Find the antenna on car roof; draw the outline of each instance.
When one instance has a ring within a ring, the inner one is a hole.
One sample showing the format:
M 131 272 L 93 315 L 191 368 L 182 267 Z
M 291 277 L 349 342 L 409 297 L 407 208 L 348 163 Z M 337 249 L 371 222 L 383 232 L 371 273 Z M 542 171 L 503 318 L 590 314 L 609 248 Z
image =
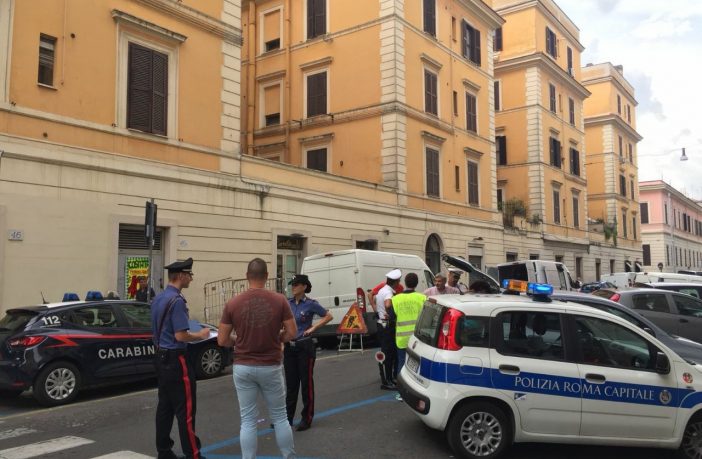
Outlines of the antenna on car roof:
M 44 297 L 43 292 L 40 291 L 40 292 L 42 299 L 43 304 L 48 304 L 48 303 Z

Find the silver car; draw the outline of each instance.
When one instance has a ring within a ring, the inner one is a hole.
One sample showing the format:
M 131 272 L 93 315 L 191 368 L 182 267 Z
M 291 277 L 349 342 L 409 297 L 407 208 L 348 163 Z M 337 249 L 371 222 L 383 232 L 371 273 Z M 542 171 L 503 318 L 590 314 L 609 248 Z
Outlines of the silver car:
M 621 290 L 601 289 L 591 294 L 618 302 L 635 310 L 670 334 L 684 337 L 698 342 L 702 341 L 702 300 L 692 296 L 678 292 L 649 288 L 638 288 L 640 289 Z

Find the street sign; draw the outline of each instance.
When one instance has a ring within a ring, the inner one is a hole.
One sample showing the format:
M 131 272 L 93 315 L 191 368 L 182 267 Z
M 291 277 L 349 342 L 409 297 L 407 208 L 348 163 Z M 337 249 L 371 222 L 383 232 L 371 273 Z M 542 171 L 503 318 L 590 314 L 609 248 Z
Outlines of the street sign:
M 155 236 L 155 231 L 157 219 L 157 205 L 152 201 L 146 201 L 145 212 L 145 237 L 150 247 Z
M 355 302 L 349 309 L 341 321 L 337 329 L 337 334 L 364 334 L 368 331 L 360 309 Z

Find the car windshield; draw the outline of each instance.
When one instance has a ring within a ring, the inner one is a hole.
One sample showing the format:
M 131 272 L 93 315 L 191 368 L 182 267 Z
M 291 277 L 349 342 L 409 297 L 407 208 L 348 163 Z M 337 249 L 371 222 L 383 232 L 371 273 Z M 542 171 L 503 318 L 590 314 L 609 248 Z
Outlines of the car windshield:
M 24 310 L 9 310 L 0 321 L 0 331 L 17 331 L 23 329 L 33 317 L 37 316 L 36 312 Z

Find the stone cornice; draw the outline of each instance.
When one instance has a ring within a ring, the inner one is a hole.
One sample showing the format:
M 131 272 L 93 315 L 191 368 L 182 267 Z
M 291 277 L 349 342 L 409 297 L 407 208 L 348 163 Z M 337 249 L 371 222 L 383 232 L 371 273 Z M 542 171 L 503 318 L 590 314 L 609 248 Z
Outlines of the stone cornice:
M 625 131 L 628 135 L 636 140 L 636 142 L 640 142 L 643 138 L 640 134 L 622 119 L 619 115 L 611 114 L 605 114 L 607 115 L 602 115 L 587 117 L 584 120 L 585 127 L 606 124 L 615 124 L 618 129 Z
M 467 9 L 476 15 L 481 20 L 493 28 L 501 27 L 505 22 L 504 18 L 484 2 L 480 0 L 457 0 L 461 4 Z
M 115 22 L 135 26 L 141 29 L 145 29 L 154 34 L 162 38 L 180 43 L 186 42 L 187 36 L 170 30 L 155 24 L 119 10 L 114 9 L 110 12 Z
M 605 76 L 589 79 L 583 79 L 582 84 L 586 87 L 590 85 L 601 83 L 612 83 L 621 92 L 631 99 L 635 107 L 638 106 L 638 101 L 635 99 L 633 87 L 624 85 L 616 76 L 610 74 Z M 587 67 L 582 68 L 586 69 Z M 582 75 L 582 69 L 581 72 Z
M 212 33 L 233 44 L 242 45 L 243 41 L 242 36 L 242 30 L 231 25 L 225 22 L 205 14 L 176 0 L 134 0 L 134 1 L 151 7 L 183 21 L 191 24 L 201 29 Z
M 495 64 L 495 73 L 497 79 L 497 73 L 502 70 L 525 69 L 529 67 L 537 66 L 548 71 L 558 78 L 559 82 L 570 88 L 574 92 L 584 99 L 591 95 L 590 91 L 581 84 L 575 79 L 569 75 L 551 59 L 542 52 L 538 52 L 523 56 L 508 59 Z

